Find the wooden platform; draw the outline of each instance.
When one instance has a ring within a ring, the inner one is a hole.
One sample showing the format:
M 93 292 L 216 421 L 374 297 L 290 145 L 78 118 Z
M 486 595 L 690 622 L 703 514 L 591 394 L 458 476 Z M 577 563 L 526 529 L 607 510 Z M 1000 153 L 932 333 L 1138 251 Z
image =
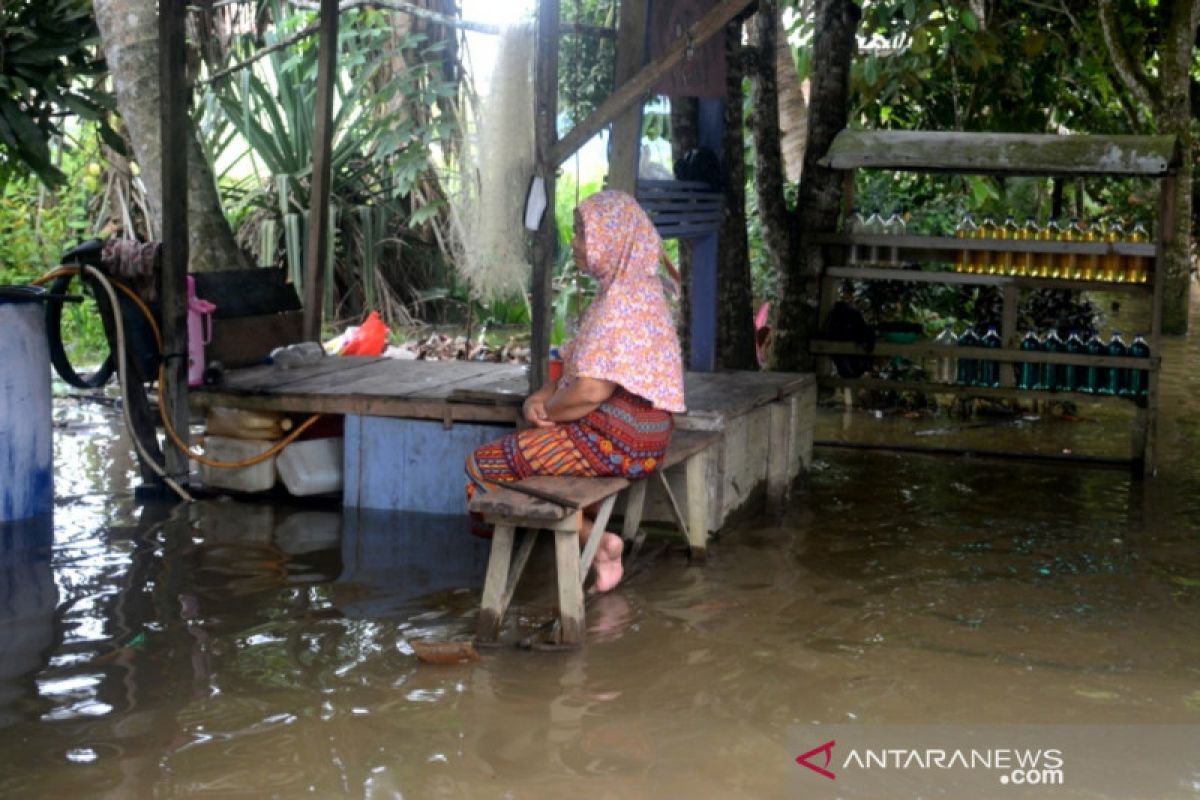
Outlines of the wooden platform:
M 466 514 L 461 464 L 475 448 L 512 430 L 528 391 L 526 366 L 456 361 L 440 362 L 354 357 L 329 357 L 310 365 L 290 369 L 262 366 L 232 371 L 220 387 L 198 387 L 190 393 L 193 408 L 203 410 L 215 406 L 305 414 L 332 414 L 345 416 L 343 504 L 348 507 L 447 514 Z M 719 529 L 733 512 L 763 500 L 774 503 L 810 464 L 817 384 L 812 374 L 756 372 L 686 373 L 685 386 L 688 413 L 676 416 L 676 430 L 709 431 L 721 435 L 711 458 L 706 459 L 704 481 L 713 531 Z M 647 499 L 646 520 L 671 520 L 667 499 L 652 491 Z M 667 478 L 683 494 L 687 477 L 667 470 Z
M 190 394 L 192 407 L 201 410 L 216 406 L 306 414 L 319 413 L 436 420 L 448 422 L 516 423 L 522 402 L 529 392 L 526 366 L 464 361 L 425 361 L 354 357 L 329 357 L 311 365 L 285 369 L 267 365 L 231 371 L 220 386 L 193 387 Z M 814 380 L 809 374 L 758 372 L 729 372 L 721 373 L 689 373 L 684 377 L 688 412 L 677 419 L 679 429 L 721 430 L 726 420 L 801 391 Z

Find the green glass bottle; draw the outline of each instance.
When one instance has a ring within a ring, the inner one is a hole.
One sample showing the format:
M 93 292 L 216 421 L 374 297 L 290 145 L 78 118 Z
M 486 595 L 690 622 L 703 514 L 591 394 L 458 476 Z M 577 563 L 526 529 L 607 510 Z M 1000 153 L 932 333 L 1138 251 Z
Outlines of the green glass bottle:
M 1085 381 L 1085 376 L 1082 368 L 1075 364 L 1067 364 L 1062 367 L 1062 390 L 1067 391 L 1078 391 Z M 1086 347 L 1078 332 L 1072 330 L 1065 344 L 1065 351 L 1069 354 L 1081 354 L 1085 352 Z
M 1042 368 L 1042 388 L 1049 391 L 1056 391 L 1062 388 L 1062 376 L 1061 365 L 1052 363 L 1043 363 Z M 1050 353 L 1059 353 L 1065 351 L 1065 345 L 1056 329 L 1051 329 L 1047 334 L 1042 344 L 1042 351 Z
M 1128 396 L 1139 398 L 1146 398 L 1148 391 L 1148 371 L 1130 368 L 1127 372 L 1126 379 L 1126 388 Z M 1142 334 L 1137 334 L 1128 351 L 1129 356 L 1137 358 L 1149 358 L 1152 353 Z
M 1103 382 L 1107 380 L 1107 373 L 1104 368 L 1089 364 L 1085 371 L 1085 376 L 1079 388 L 1081 392 L 1092 394 L 1099 393 Z M 1090 356 L 1101 356 L 1105 354 L 1105 348 L 1098 331 L 1093 329 L 1085 345 L 1085 353 Z
M 1039 364 L 1030 362 L 1021 362 L 1018 380 L 1018 388 L 1033 390 L 1042 388 L 1041 383 L 1041 370 Z M 1037 351 L 1041 349 L 1041 344 L 1036 333 L 1031 330 L 1025 336 L 1018 347 L 1023 351 Z
M 1122 395 L 1126 394 L 1125 385 L 1125 368 L 1111 367 L 1108 371 L 1106 389 L 1103 393 L 1107 395 Z M 1107 347 L 1107 355 L 1111 357 L 1124 357 L 1128 355 L 1128 348 L 1118 331 L 1114 331 Z

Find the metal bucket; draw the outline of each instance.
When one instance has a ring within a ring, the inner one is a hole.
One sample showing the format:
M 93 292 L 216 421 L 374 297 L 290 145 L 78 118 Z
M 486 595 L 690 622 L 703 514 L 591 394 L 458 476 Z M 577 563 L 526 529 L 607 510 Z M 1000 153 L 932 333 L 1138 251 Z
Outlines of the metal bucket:
M 53 508 L 53 493 L 50 367 L 43 306 L 44 289 L 25 286 L 0 286 L 0 522 L 23 520 L 51 512 Z

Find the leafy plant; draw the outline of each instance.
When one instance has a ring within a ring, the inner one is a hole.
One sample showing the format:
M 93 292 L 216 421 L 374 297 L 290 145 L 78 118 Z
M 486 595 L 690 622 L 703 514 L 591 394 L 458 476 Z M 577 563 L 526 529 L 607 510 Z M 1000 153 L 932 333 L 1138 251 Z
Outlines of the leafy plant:
M 410 303 L 430 300 L 415 293 L 423 282 L 419 270 L 441 262 L 435 246 L 414 233 L 438 212 L 442 202 L 436 186 L 430 186 L 433 147 L 453 134 L 453 121 L 415 113 L 454 92 L 453 84 L 435 78 L 423 62 L 394 73 L 386 69 L 399 50 L 427 53 L 441 46 L 427 46 L 416 33 L 393 43 L 386 16 L 376 11 L 361 10 L 344 13 L 340 32 L 331 161 L 330 236 L 326 256 L 327 316 L 360 316 L 362 308 L 379 308 L 391 323 L 411 323 Z M 309 39 L 274 53 L 211 87 L 202 104 L 205 111 L 202 127 L 213 151 L 225 150 L 239 137 L 249 146 L 251 176 L 232 181 L 227 173 L 223 186 L 233 199 L 232 216 L 241 222 L 238 238 L 258 251 L 260 264 L 283 259 L 299 291 L 303 288 L 310 200 L 316 93 L 317 50 Z M 312 16 L 278 0 L 268 2 L 274 25 L 262 34 L 266 46 L 275 45 L 312 21 Z M 255 43 L 248 38 L 232 51 L 244 57 Z M 408 248 L 404 262 L 399 259 L 400 248 Z
M 106 116 L 113 107 L 111 95 L 94 87 L 105 72 L 103 60 L 97 53 L 98 33 L 89 0 L 7 0 L 0 4 L 0 183 L 28 169 L 51 188 L 63 185 L 65 174 L 52 160 L 50 140 L 62 134 L 59 118 L 67 114 L 98 123 L 99 131 L 115 149 L 122 150 L 119 138 L 107 125 Z

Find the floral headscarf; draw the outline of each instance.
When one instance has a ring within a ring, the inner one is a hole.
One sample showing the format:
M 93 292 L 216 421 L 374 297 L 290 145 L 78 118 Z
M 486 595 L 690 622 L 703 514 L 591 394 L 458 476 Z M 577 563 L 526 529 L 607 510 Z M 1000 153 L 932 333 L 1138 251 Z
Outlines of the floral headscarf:
M 647 215 L 633 197 L 620 191 L 604 191 L 588 197 L 577 209 L 583 224 L 587 263 L 579 268 L 596 279 L 600 292 L 583 316 L 577 337 L 566 349 L 566 377 L 582 376 L 612 381 L 651 402 L 657 408 L 676 413 L 685 412 L 682 357 L 678 338 L 657 270 L 662 253 L 662 242 Z

